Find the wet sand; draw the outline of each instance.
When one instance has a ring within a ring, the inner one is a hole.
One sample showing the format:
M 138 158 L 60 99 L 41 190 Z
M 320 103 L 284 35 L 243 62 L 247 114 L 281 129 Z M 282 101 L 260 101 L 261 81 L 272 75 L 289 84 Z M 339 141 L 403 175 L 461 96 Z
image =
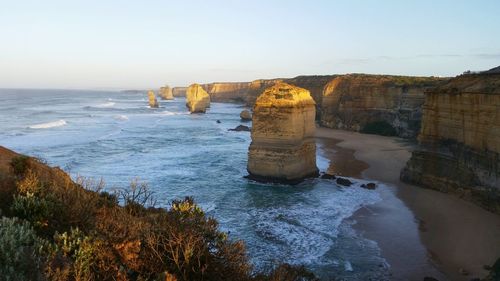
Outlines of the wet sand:
M 482 266 L 493 263 L 500 255 L 500 216 L 484 210 L 477 206 L 451 195 L 402 183 L 399 179 L 399 173 L 411 155 L 412 145 L 400 139 L 322 128 L 318 128 L 316 134 L 318 147 L 323 156 L 331 160 L 330 171 L 342 175 L 373 180 L 388 184 L 388 188 L 376 188 L 382 199 L 379 203 L 362 208 L 353 217 L 357 222 L 355 228 L 367 238 L 376 241 L 381 249 L 383 255 L 391 266 L 393 280 L 422 280 L 426 276 L 431 276 L 440 280 L 469 280 L 475 277 L 483 277 L 486 273 Z M 460 272 L 466 271 L 469 275 L 464 275 Z

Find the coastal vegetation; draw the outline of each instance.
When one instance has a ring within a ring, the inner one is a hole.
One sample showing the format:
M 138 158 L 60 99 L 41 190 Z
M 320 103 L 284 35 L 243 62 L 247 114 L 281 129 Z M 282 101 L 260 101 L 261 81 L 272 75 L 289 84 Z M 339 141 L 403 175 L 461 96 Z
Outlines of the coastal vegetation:
M 227 233 L 220 231 L 216 220 L 208 215 L 189 197 L 171 202 L 169 208 L 155 208 L 154 195 L 144 183 L 133 180 L 129 188 L 113 193 L 104 192 L 104 182 L 85 179 L 71 180 L 68 175 L 58 168 L 51 168 L 34 158 L 23 156 L 3 148 L 0 164 L 1 187 L 0 218 L 0 274 L 3 280 L 219 280 L 253 280 L 257 281 L 276 280 L 316 280 L 315 276 L 304 268 L 283 264 L 265 272 L 256 272 L 252 267 L 243 242 L 230 239 Z

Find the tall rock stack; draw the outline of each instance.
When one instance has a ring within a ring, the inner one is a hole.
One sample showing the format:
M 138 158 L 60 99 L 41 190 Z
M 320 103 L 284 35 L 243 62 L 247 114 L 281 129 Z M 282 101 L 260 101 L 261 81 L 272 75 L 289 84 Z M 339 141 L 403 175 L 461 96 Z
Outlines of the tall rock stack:
M 263 92 L 257 99 L 253 111 L 252 141 L 249 148 L 247 169 L 249 173 L 249 178 L 261 181 L 296 183 L 308 177 L 317 176 L 318 170 L 316 163 L 316 145 L 313 137 L 315 130 L 315 103 L 308 90 L 287 84 L 279 82 Z
M 446 84 L 431 90 L 426 93 L 423 111 L 422 125 L 419 137 L 420 147 L 415 151 L 401 174 L 401 180 L 446 192 L 458 193 L 461 197 L 472 201 L 492 211 L 500 213 L 500 74 L 493 71 L 487 71 L 479 74 L 461 75 L 451 80 Z
M 148 99 L 150 108 L 158 108 L 159 106 L 158 102 L 155 95 L 154 91 L 150 90 L 149 92 L 148 90 Z
M 210 97 L 208 93 L 203 89 L 201 85 L 197 84 L 193 84 L 189 86 L 186 92 L 186 105 L 191 113 L 206 113 L 206 108 L 210 107 Z
M 159 95 L 161 99 L 166 100 L 173 100 L 174 98 L 173 93 L 171 88 L 167 85 L 168 86 L 161 87 L 159 91 Z

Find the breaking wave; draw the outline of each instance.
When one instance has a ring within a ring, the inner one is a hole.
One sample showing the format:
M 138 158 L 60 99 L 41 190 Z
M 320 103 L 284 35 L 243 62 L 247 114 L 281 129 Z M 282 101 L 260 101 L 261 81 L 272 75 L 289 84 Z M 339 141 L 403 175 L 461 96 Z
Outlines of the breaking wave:
M 61 120 L 50 122 L 38 124 L 33 125 L 29 126 L 29 128 L 34 129 L 43 129 L 55 127 L 58 127 L 66 125 L 67 123 L 65 120 L 61 119 Z

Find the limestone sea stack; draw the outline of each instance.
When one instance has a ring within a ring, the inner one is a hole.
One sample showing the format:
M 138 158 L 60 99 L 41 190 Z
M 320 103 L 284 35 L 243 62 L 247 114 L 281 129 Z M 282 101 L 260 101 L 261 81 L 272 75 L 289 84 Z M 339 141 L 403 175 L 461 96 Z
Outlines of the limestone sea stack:
M 264 91 L 257 99 L 253 111 L 253 125 L 251 133 L 252 141 L 249 148 L 247 169 L 249 173 L 249 178 L 262 181 L 297 183 L 308 177 L 317 176 L 318 170 L 316 163 L 316 145 L 313 137 L 315 130 L 315 103 L 308 90 L 287 84 L 283 82 L 279 82 Z
M 154 91 L 150 90 L 149 92 L 148 90 L 148 96 L 149 104 L 150 108 L 158 108 L 159 106 L 158 102 L 155 95 Z
M 191 113 L 206 113 L 206 108 L 210 107 L 210 97 L 208 93 L 203 89 L 201 85 L 197 84 L 193 84 L 188 87 L 186 94 L 186 105 Z
M 166 100 L 173 100 L 174 98 L 173 93 L 171 88 L 167 85 L 168 86 L 161 87 L 159 91 L 159 95 L 161 99 Z

